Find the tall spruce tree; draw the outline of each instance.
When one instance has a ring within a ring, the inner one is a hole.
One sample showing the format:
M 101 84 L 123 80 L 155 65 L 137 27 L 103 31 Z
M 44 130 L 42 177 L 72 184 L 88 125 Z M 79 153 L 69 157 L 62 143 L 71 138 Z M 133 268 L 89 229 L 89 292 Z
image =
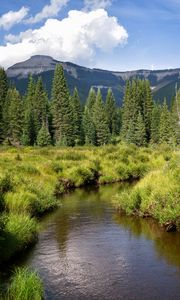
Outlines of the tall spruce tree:
M 49 114 L 49 108 L 48 97 L 46 92 L 43 86 L 42 79 L 40 78 L 39 77 L 35 86 L 35 90 L 33 100 L 33 104 L 34 118 L 36 130 L 36 137 L 43 124 L 44 122 L 45 124 Z
M 82 126 L 83 124 L 83 132 L 85 144 L 90 145 L 95 145 L 96 143 L 96 136 L 95 127 L 93 119 L 93 108 L 96 101 L 96 93 L 94 89 L 92 87 L 89 92 L 89 93 L 84 110 L 83 115 Z
M 177 93 L 176 94 L 172 102 L 171 113 L 172 123 L 175 130 L 175 132 L 177 144 L 180 144 L 180 90 L 175 92 Z
M 8 81 L 6 73 L 4 69 L 0 68 L 0 143 L 2 143 L 5 137 L 4 134 L 4 118 L 6 118 L 6 116 L 3 116 L 4 106 L 5 105 L 6 97 L 8 89 Z
M 121 135 L 123 140 L 134 143 L 136 136 L 136 123 L 139 117 L 140 121 L 140 114 L 143 120 L 146 132 L 145 138 L 148 143 L 151 136 L 151 128 L 152 116 L 153 102 L 151 90 L 150 86 L 149 81 L 145 80 L 132 80 L 132 82 L 127 81 L 125 94 L 123 102 L 122 122 L 122 126 Z
M 84 141 L 86 145 L 95 145 L 96 143 L 96 135 L 94 121 L 93 123 L 92 116 L 90 110 L 87 106 L 85 106 L 83 116 L 83 125 Z
M 88 95 L 87 102 L 86 100 L 86 105 L 91 112 L 93 109 L 94 103 L 95 105 L 96 97 L 96 93 L 94 89 L 95 88 L 91 88 Z
M 174 127 L 173 126 L 171 115 L 166 102 L 166 99 L 165 99 L 163 104 L 162 109 L 160 120 L 159 131 L 159 142 L 162 143 L 174 144 L 176 140 L 175 131 Z
M 35 115 L 34 106 L 34 102 L 35 90 L 36 86 L 32 76 L 30 74 L 28 84 L 27 93 L 24 100 L 24 122 L 22 139 L 22 143 L 25 145 L 33 145 L 36 143 L 37 133 L 37 127 Z
M 112 135 L 116 135 L 117 131 L 117 115 L 116 104 L 115 99 L 113 94 L 112 89 L 109 88 L 108 91 L 106 99 L 105 108 L 108 121 L 108 125 L 110 134 Z
M 138 146 L 145 146 L 146 144 L 146 133 L 144 121 L 142 116 L 140 112 L 138 114 L 137 120 L 135 126 L 135 132 L 134 143 Z
M 20 144 L 22 132 L 23 119 L 22 121 L 23 116 L 22 101 L 22 100 L 18 91 L 14 88 L 9 88 L 6 98 L 6 101 L 8 104 L 5 111 L 6 119 L 7 122 L 5 127 L 6 129 L 6 139 L 10 144 L 15 145 Z
M 71 96 L 71 101 L 73 116 L 73 132 L 74 140 L 76 145 L 81 145 L 83 142 L 82 122 L 82 110 L 79 96 L 77 88 L 75 88 L 74 91 L 72 98 Z
M 97 95 L 95 103 L 93 107 L 93 120 L 95 128 L 96 136 L 96 144 L 99 146 L 103 145 L 108 143 L 110 138 L 110 133 L 108 125 L 108 121 L 104 104 L 102 98 L 101 91 L 99 88 Z
M 148 142 L 150 141 L 151 133 L 151 124 L 152 118 L 153 102 L 151 89 L 149 80 L 145 80 L 145 91 L 144 112 L 144 118 L 146 133 L 146 138 Z
M 132 115 L 131 112 L 131 83 L 129 80 L 126 82 L 126 86 L 125 93 L 123 101 L 122 116 L 122 122 L 121 135 L 124 140 L 128 139 L 127 138 L 127 133 L 129 129 L 130 124 Z
M 55 143 L 61 145 L 73 146 L 74 144 L 73 127 L 73 116 L 69 93 L 66 81 L 64 75 L 63 67 L 59 64 L 60 65 L 56 65 L 53 82 L 52 93 L 52 107 L 53 119 L 54 131 Z
M 154 144 L 159 143 L 159 129 L 160 123 L 161 109 L 161 105 L 159 104 L 154 103 L 153 109 L 152 112 L 151 129 L 151 137 L 150 142 Z

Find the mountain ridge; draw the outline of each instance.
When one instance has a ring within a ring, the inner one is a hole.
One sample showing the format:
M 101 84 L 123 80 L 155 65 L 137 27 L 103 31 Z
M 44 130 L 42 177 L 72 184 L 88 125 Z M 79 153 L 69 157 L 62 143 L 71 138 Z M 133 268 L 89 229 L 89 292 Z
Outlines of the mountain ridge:
M 64 62 L 54 59 L 50 56 L 44 55 L 34 55 L 29 59 L 15 64 L 7 69 L 7 75 L 11 83 L 15 85 L 20 92 L 24 94 L 28 81 L 29 74 L 32 74 L 35 78 L 41 76 L 49 95 L 51 88 L 53 75 L 56 64 L 61 64 L 64 69 L 66 78 L 71 92 L 76 85 L 83 101 L 84 102 L 90 88 L 90 87 L 101 88 L 103 96 L 105 97 L 108 88 L 111 87 L 118 103 L 121 104 L 123 98 L 126 81 L 133 78 L 146 79 L 150 81 L 151 86 L 155 99 L 162 101 L 166 96 L 169 103 L 175 92 L 175 86 L 177 82 L 180 87 L 180 68 L 159 70 L 149 70 L 143 69 L 128 71 L 113 71 L 94 68 L 90 68 L 82 66 L 69 62 Z

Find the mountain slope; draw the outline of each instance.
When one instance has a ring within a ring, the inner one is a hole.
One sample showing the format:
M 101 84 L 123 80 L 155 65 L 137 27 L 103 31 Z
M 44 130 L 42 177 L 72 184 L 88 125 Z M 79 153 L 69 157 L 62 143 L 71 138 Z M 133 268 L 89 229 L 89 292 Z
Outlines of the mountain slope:
M 27 87 L 28 75 L 31 74 L 36 78 L 40 75 L 42 77 L 44 84 L 50 96 L 53 75 L 56 64 L 60 63 L 63 66 L 71 93 L 75 85 L 78 89 L 81 97 L 84 103 L 91 85 L 96 88 L 100 87 L 102 90 L 102 94 L 105 96 L 109 87 L 111 87 L 118 103 L 121 104 L 123 97 L 126 80 L 134 78 L 147 79 L 150 81 L 155 100 L 156 99 L 162 101 L 166 96 L 169 102 L 174 95 L 176 82 L 180 87 L 180 69 L 161 70 L 159 71 L 142 70 L 123 72 L 118 72 L 87 68 L 68 62 L 60 62 L 48 56 L 36 55 L 25 61 L 14 65 L 7 70 L 7 74 L 11 83 L 16 85 L 17 89 L 22 93 L 24 93 Z

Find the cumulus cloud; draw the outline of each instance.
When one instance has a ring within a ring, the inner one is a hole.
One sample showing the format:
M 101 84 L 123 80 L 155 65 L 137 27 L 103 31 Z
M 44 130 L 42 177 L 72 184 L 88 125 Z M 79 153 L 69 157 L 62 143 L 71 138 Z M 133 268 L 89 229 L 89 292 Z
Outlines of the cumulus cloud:
M 29 10 L 27 7 L 23 7 L 18 11 L 10 11 L 7 13 L 1 16 L 0 17 L 0 28 L 4 28 L 5 30 L 9 30 L 10 28 L 16 24 L 20 23 L 27 15 Z
M 0 46 L 0 64 L 6 68 L 15 63 L 29 58 L 32 55 L 40 54 L 45 55 L 49 55 L 58 60 L 70 61 L 87 65 L 91 63 L 95 56 L 97 49 L 101 51 L 111 51 L 116 47 L 124 44 L 127 42 L 128 34 L 124 27 L 120 25 L 115 17 L 110 17 L 104 9 L 99 9 L 95 11 L 87 12 L 74 10 L 69 12 L 68 17 L 62 20 L 52 19 L 47 20 L 45 24 L 41 28 L 34 30 L 29 30 L 21 33 L 17 36 L 10 35 L 6 36 L 7 44 L 4 46 Z
M 34 23 L 37 23 L 45 19 L 52 17 L 57 16 L 62 7 L 66 5 L 69 1 L 70 0 L 51 0 L 49 5 L 44 6 L 42 10 L 33 17 L 31 17 L 24 22 L 32 24 Z
M 106 8 L 112 4 L 112 0 L 84 0 L 85 9 L 91 9 L 89 10 L 93 9 L 92 10 L 100 8 Z

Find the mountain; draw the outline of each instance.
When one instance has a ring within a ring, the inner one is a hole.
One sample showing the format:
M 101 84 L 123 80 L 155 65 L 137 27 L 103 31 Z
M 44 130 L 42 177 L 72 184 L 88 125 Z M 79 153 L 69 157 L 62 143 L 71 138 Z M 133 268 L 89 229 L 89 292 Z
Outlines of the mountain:
M 149 70 L 139 70 L 135 71 L 119 72 L 96 69 L 92 69 L 84 67 L 68 62 L 61 62 L 56 60 L 49 56 L 36 55 L 23 62 L 18 63 L 7 69 L 7 74 L 10 82 L 15 85 L 20 92 L 24 94 L 27 87 L 29 73 L 31 74 L 36 78 L 41 76 L 49 95 L 51 90 L 53 75 L 56 64 L 60 64 L 63 66 L 71 93 L 75 85 L 78 89 L 82 100 L 84 102 L 88 94 L 90 87 L 101 88 L 103 96 L 105 97 L 108 88 L 111 87 L 118 103 L 121 104 L 123 98 L 126 80 L 134 78 L 147 79 L 150 81 L 151 86 L 154 97 L 157 100 L 163 101 L 164 97 L 166 97 L 169 103 L 175 92 L 175 86 L 177 82 L 180 88 L 180 69 L 157 70 L 153 71 Z

